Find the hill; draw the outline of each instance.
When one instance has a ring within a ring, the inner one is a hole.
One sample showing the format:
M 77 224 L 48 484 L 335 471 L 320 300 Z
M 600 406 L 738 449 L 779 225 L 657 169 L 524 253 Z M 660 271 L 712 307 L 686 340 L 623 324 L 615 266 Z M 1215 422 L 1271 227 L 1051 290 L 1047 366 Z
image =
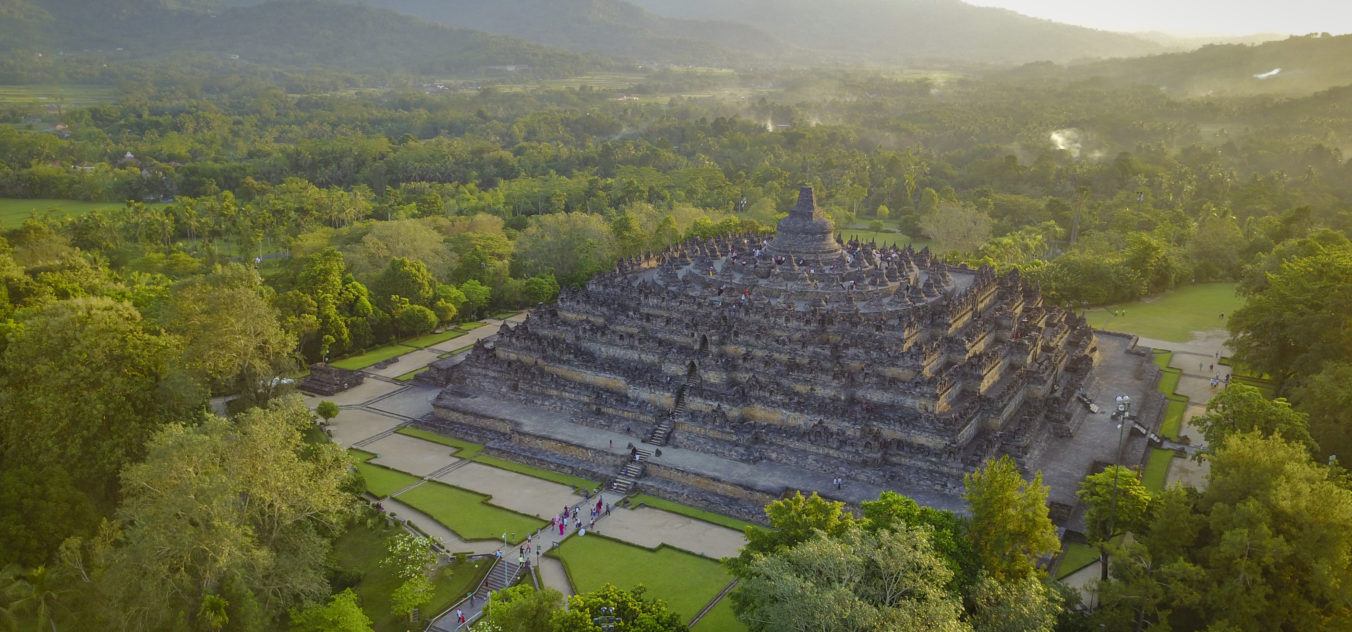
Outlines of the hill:
M 603 54 L 633 61 L 696 64 L 740 65 L 746 61 L 764 60 L 791 51 L 789 47 L 759 29 L 716 19 L 694 20 L 662 17 L 622 0 L 358 0 L 367 5 L 381 7 L 441 24 L 522 38 L 532 42 L 574 51 Z
M 1072 80 L 1098 79 L 1111 82 L 1159 87 L 1173 94 L 1192 96 L 1225 95 L 1270 95 L 1293 96 L 1308 95 L 1337 86 L 1352 85 L 1352 35 L 1336 36 L 1309 35 L 1255 45 L 1230 44 L 1206 46 L 1191 52 L 1158 55 L 1136 59 L 1102 61 L 1065 67 L 1031 66 L 1013 74 L 1011 78 L 1038 76 L 1060 77 Z
M 1044 60 L 1065 62 L 1077 59 L 1134 56 L 1165 52 L 1168 48 L 1140 37 L 1073 26 L 1025 16 L 1008 10 L 969 5 L 957 0 L 633 0 L 636 4 L 662 16 L 690 19 L 717 19 L 751 25 L 790 42 L 856 59 L 881 63 L 935 60 L 1007 64 Z
M 255 5 L 247 2 L 210 0 L 28 0 L 23 13 L 0 11 L 0 33 L 17 31 L 28 34 L 17 41 L 0 42 L 0 48 L 73 52 L 92 51 L 116 52 L 118 59 L 171 59 L 183 55 L 213 54 L 246 63 L 282 67 L 339 69 L 361 73 L 462 74 L 509 67 L 526 68 L 543 73 L 572 71 L 595 64 L 594 60 L 510 38 L 463 29 L 452 28 L 378 8 L 315 0 L 276 0 Z

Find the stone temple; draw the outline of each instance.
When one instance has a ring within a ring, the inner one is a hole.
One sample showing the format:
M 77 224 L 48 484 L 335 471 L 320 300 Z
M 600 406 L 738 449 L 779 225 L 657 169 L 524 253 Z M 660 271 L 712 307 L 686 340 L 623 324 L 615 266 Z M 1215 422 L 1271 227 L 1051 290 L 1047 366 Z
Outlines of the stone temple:
M 437 371 L 445 386 L 434 402 L 435 417 L 427 422 L 442 431 L 487 443 L 488 449 L 536 464 L 604 480 L 613 492 L 641 491 L 757 520 L 764 503 L 798 489 L 857 502 L 893 488 L 931 506 L 960 510 L 963 475 L 990 458 L 1010 454 L 1026 471 L 1045 471 L 1063 520 L 1068 514 L 1079 478 L 1107 462 L 1135 459 L 1158 423 L 1159 395 L 1151 397 L 1154 365 L 1129 337 L 1096 334 L 1074 313 L 1045 304 L 1037 289 L 1016 274 L 948 265 L 927 250 L 840 242 L 805 187 L 774 235 L 742 235 L 688 242 L 658 254 L 629 259 L 512 326 Z M 1136 432 L 1124 432 L 1089 405 L 1093 398 L 1106 402 L 1121 392 L 1141 401 Z

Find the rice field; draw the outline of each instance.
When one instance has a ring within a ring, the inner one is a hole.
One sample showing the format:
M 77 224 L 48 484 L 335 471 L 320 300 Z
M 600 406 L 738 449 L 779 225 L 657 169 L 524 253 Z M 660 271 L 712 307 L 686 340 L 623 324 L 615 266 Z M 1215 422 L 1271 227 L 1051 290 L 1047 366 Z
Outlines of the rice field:
M 109 86 L 40 84 L 34 85 L 0 85 L 0 106 L 9 105 L 29 106 L 34 105 L 59 105 L 65 107 L 83 107 L 112 102 L 118 98 L 116 88 Z

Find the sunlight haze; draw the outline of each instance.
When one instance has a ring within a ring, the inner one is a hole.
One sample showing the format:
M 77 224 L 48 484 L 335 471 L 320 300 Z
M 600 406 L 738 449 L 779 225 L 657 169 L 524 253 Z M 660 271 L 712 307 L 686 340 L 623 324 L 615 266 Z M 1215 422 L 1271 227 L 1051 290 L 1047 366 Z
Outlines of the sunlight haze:
M 1139 0 L 1130 4 L 1114 0 L 970 0 L 969 4 L 1006 8 L 1032 16 L 1096 28 L 1126 32 L 1161 31 L 1183 35 L 1242 35 L 1256 33 L 1280 33 L 1303 34 L 1317 32 L 1340 34 L 1352 32 L 1352 3 L 1335 0 L 1294 0 L 1277 4 L 1261 0 Z

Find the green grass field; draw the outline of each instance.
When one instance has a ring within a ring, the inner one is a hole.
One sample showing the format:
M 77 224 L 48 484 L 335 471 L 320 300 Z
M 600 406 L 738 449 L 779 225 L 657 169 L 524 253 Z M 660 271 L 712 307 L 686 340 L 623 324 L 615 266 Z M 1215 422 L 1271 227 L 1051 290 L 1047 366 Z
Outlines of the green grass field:
M 32 199 L 0 198 L 0 228 L 15 228 L 30 216 L 48 216 L 63 217 L 83 214 L 100 209 L 119 209 L 125 205 L 121 202 L 94 202 L 54 199 Z M 148 203 L 150 207 L 164 205 L 160 203 Z
M 563 561 L 575 589 L 579 592 L 590 592 L 610 583 L 624 590 L 641 584 L 646 586 L 650 596 L 666 601 L 669 607 L 686 621 L 696 615 L 733 577 L 719 562 L 665 546 L 652 550 L 589 534 L 581 537 L 571 537 L 551 553 Z
M 521 542 L 530 534 L 547 523 L 539 519 L 488 504 L 490 497 L 446 484 L 430 481 L 399 495 L 398 500 L 424 513 L 466 540 L 500 539 L 504 532 L 509 534 L 508 541 L 513 544 Z
M 483 445 L 462 440 L 413 427 L 404 426 L 396 430 L 397 433 L 458 449 L 453 455 L 465 459 L 473 459 L 483 449 Z
M 407 372 L 396 377 L 395 380 L 403 382 L 407 382 L 413 380 L 417 375 L 426 371 L 429 367 L 426 366 Z
M 351 528 L 336 540 L 331 553 L 333 567 L 346 575 L 360 578 L 352 588 L 358 595 L 362 609 L 372 621 L 374 630 L 381 632 L 403 632 L 409 628 L 407 618 L 394 615 L 390 610 L 390 596 L 401 582 L 391 569 L 382 567 L 380 563 L 387 554 L 387 540 L 401 530 L 396 527 L 384 526 L 376 528 L 360 525 Z M 490 568 L 490 563 L 469 561 L 462 566 L 442 567 L 433 578 L 434 595 L 425 612 L 428 616 L 439 613 L 461 598 L 480 582 Z M 346 586 L 333 586 L 338 590 Z
M 400 344 L 406 346 L 421 349 L 462 336 L 464 332 L 458 329 L 454 328 L 443 332 L 433 333 L 402 341 Z
M 400 344 L 395 344 L 373 349 L 363 353 L 338 360 L 330 363 L 333 367 L 349 370 L 360 370 L 386 360 L 391 359 L 415 350 L 414 348 Z
M 1232 283 L 1207 283 L 1180 288 L 1140 301 L 1091 309 L 1086 316 L 1089 323 L 1094 328 L 1135 334 L 1144 337 L 1177 342 L 1185 342 L 1191 340 L 1195 332 L 1224 329 L 1226 321 L 1219 316 L 1224 313 L 1228 317 L 1243 304 Z M 1113 315 L 1122 310 L 1123 315 Z
M 1142 472 L 1141 478 L 1143 485 L 1153 493 L 1162 492 L 1165 488 L 1170 465 L 1176 454 L 1171 450 L 1160 448 L 1150 448 L 1150 453 L 1146 464 Z
M 1159 368 L 1164 369 L 1170 368 L 1170 364 L 1172 359 L 1173 351 L 1156 350 L 1153 355 L 1154 362 Z
M 1066 543 L 1056 570 L 1056 579 L 1060 580 L 1099 560 L 1099 550 L 1087 544 L 1075 542 Z
M 637 494 L 630 499 L 631 504 L 645 506 L 674 513 L 718 525 L 734 529 L 740 532 L 749 526 L 756 526 L 751 523 L 727 516 L 692 507 L 657 497 L 644 494 Z
M 361 474 L 367 491 L 378 498 L 385 498 L 395 492 L 419 481 L 419 478 L 399 471 L 373 464 L 363 462 L 355 465 L 357 471 Z
M 1167 396 L 1174 393 L 1181 379 L 1182 373 L 1180 369 L 1170 368 L 1162 371 L 1158 386 L 1159 391 Z
M 1172 440 L 1178 440 L 1180 436 L 1185 413 L 1189 403 L 1189 399 L 1183 396 L 1175 395 L 1166 395 L 1166 406 L 1164 418 L 1160 430 L 1161 435 Z
M 39 84 L 34 85 L 0 85 L 0 105 L 59 105 L 63 107 L 83 107 L 117 101 L 117 90 L 110 86 Z
M 747 630 L 746 626 L 736 619 L 732 607 L 731 599 L 726 596 L 692 628 L 697 632 L 743 632 Z

